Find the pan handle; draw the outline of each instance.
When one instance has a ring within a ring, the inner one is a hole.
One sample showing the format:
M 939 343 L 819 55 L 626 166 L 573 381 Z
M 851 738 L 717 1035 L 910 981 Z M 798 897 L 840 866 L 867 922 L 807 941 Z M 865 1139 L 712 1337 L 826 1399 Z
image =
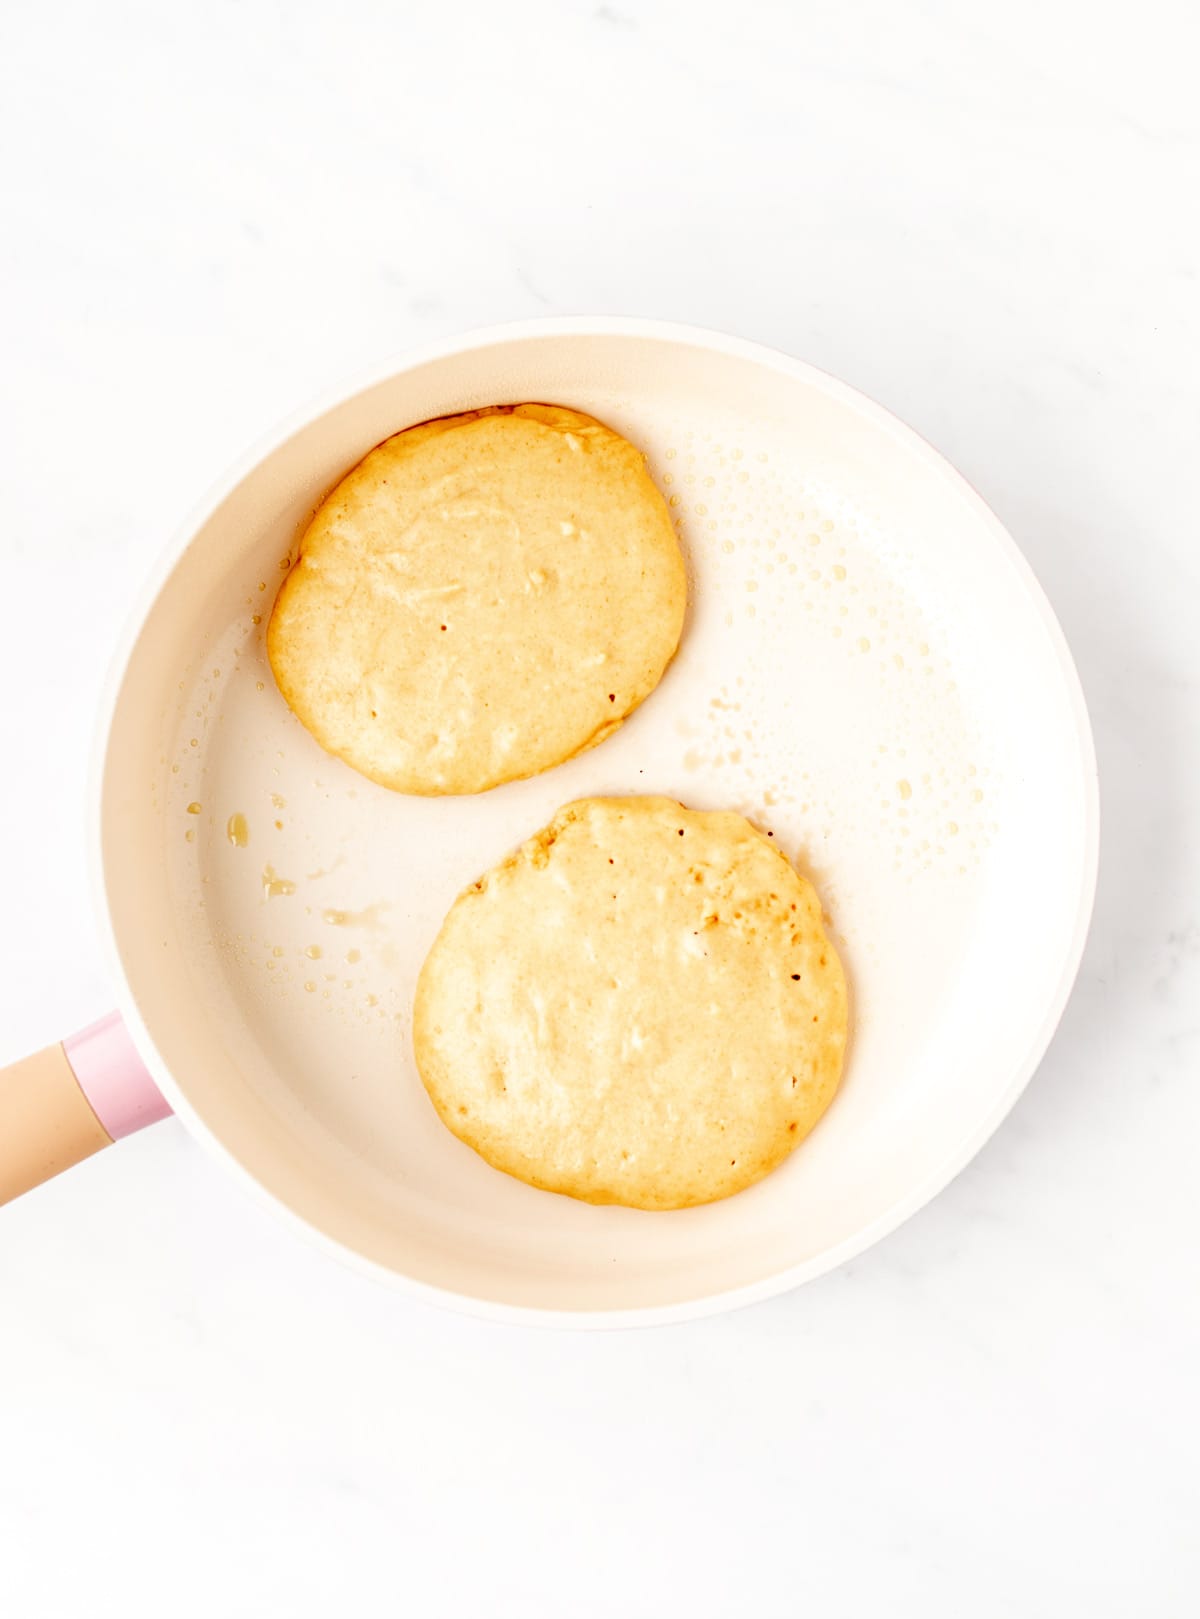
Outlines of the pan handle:
M 13 1199 L 128 1134 L 169 1115 L 171 1111 L 142 1062 L 119 1014 L 114 1012 L 77 1034 L 0 1070 L 0 1204 Z

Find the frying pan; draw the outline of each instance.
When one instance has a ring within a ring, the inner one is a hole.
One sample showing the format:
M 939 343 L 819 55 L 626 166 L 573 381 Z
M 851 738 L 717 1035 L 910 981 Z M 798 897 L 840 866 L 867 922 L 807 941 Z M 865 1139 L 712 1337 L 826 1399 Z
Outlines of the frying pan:
M 993 513 L 932 448 L 875 403 L 809 365 L 732 337 L 655 322 L 572 317 L 485 330 L 426 347 L 294 420 L 234 470 L 177 538 L 146 588 L 103 701 L 94 794 L 95 870 L 119 1013 L 0 1076 L 0 1194 L 13 1195 L 169 1111 L 304 1232 L 407 1292 L 488 1316 L 590 1326 L 664 1322 L 762 1298 L 820 1274 L 881 1238 L 943 1187 L 991 1135 L 1033 1073 L 1061 1014 L 1081 956 L 1095 885 L 1099 824 L 1094 755 L 1082 694 L 1061 632 L 1027 565 Z M 492 1170 L 439 1125 L 413 1066 L 409 1019 L 415 972 L 457 892 L 576 796 L 663 792 L 697 808 L 734 807 L 765 828 L 816 884 L 853 987 L 853 1034 L 842 1090 L 814 1135 L 765 1182 L 719 1204 L 666 1214 L 596 1207 L 532 1189 Z M 543 775 L 474 797 L 421 800 L 387 792 L 322 752 L 281 701 L 264 655 L 264 624 L 301 530 L 324 494 L 375 443 L 410 424 L 481 405 L 528 400 L 559 402 L 599 416 L 640 445 L 677 521 L 690 575 L 690 608 L 679 653 L 655 694 L 601 747 Z

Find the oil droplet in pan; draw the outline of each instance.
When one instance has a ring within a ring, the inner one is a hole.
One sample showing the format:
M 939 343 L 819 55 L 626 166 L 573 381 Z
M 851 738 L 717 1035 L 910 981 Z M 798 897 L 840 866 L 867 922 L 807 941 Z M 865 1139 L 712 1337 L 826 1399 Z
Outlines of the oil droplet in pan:
M 194 801 L 187 805 L 187 813 L 190 815 L 199 815 L 202 810 L 201 803 Z
M 247 847 L 249 840 L 249 829 L 245 816 L 240 812 L 236 812 L 228 818 L 226 830 L 228 840 L 234 847 Z
M 286 897 L 295 894 L 295 883 L 278 875 L 269 862 L 263 869 L 262 880 L 264 898 L 269 900 L 278 897 Z
M 322 951 L 320 945 L 312 944 L 304 949 L 304 955 L 310 959 L 315 960 L 320 959 L 322 955 Z
M 322 913 L 323 920 L 332 926 L 374 927 L 379 925 L 380 905 L 371 905 L 360 911 L 353 911 L 334 909 L 325 909 Z

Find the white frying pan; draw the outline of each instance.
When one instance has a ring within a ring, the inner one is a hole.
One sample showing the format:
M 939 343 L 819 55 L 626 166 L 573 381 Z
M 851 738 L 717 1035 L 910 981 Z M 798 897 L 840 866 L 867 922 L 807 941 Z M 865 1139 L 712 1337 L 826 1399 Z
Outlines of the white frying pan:
M 96 809 L 98 873 L 122 1016 L 0 1077 L 0 1189 L 13 1193 L 170 1109 L 277 1206 L 334 1250 L 416 1294 L 491 1316 L 594 1325 L 663 1322 L 765 1297 L 829 1270 L 890 1231 L 943 1187 L 991 1135 L 1031 1075 L 1061 1014 L 1080 959 L 1095 886 L 1098 812 L 1093 750 L 1083 700 L 1063 637 L 1026 563 L 985 504 L 927 443 L 854 390 L 788 357 L 727 337 L 659 323 L 567 318 L 485 331 L 427 348 L 296 421 L 233 472 L 164 558 L 120 656 L 104 711 Z M 531 1189 L 492 1170 L 441 1127 L 419 1083 L 409 1044 L 414 975 L 457 891 L 573 797 L 664 792 L 696 807 L 736 807 L 767 828 L 817 884 L 853 986 L 853 1039 L 842 1090 L 816 1133 L 765 1182 L 719 1205 L 667 1214 L 595 1207 Z M 691 573 L 691 606 L 680 652 L 660 687 L 609 742 L 554 771 L 477 797 L 431 800 L 392 795 L 323 753 L 282 703 L 264 656 L 263 627 L 295 540 L 323 493 L 374 444 L 409 424 L 488 403 L 552 401 L 594 413 L 641 446 L 678 519 Z

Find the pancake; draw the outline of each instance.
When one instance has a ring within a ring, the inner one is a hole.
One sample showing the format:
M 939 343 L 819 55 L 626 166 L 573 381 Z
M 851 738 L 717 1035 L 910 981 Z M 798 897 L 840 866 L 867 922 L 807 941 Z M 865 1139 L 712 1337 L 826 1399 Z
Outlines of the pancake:
M 817 895 L 769 840 L 739 814 L 693 812 L 664 797 L 583 800 L 564 807 L 546 827 L 456 899 L 419 974 L 414 1013 L 414 1047 L 421 1078 L 444 1124 L 493 1166 L 532 1185 L 586 1200 L 656 1210 L 676 1209 L 727 1197 L 766 1176 L 803 1140 L 830 1104 L 840 1077 L 847 1035 L 847 993 L 841 963 L 825 935 Z
M 546 770 L 609 736 L 657 685 L 680 640 L 686 602 L 685 569 L 670 516 L 639 451 L 612 429 L 573 410 L 538 403 L 454 415 L 401 432 L 372 450 L 324 500 L 305 532 L 270 619 L 266 648 L 281 695 L 320 744 L 375 782 L 407 794 L 471 794 Z

